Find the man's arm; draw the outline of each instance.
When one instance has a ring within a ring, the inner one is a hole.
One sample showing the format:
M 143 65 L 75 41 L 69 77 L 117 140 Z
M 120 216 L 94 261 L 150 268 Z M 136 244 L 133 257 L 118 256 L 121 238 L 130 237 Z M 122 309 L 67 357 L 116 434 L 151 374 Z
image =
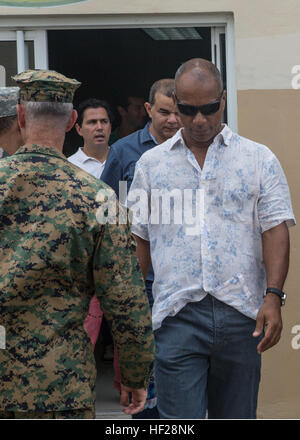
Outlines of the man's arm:
M 146 402 L 147 394 L 147 390 L 143 389 L 144 388 L 136 389 L 131 388 L 124 386 L 121 382 L 121 390 L 120 403 L 124 408 L 124 413 L 131 415 L 139 413 L 143 410 Z M 144 280 L 145 280 L 151 263 L 150 250 L 150 243 L 133 234 L 137 244 L 136 253 L 141 269 Z M 131 401 L 129 401 L 129 396 L 131 392 Z
M 150 311 L 144 283 L 136 255 L 136 244 L 133 238 L 128 224 L 104 224 L 97 240 L 94 257 L 94 274 L 95 290 L 105 316 L 111 324 L 114 341 L 119 357 L 121 373 L 121 405 L 128 405 L 124 410 L 127 414 L 134 414 L 142 410 L 146 400 L 149 378 L 153 367 L 154 355 L 154 341 Z M 132 393 L 132 400 L 129 404 L 129 393 Z
M 144 279 L 145 280 L 151 264 L 150 244 L 149 241 L 145 240 L 138 236 L 134 234 L 133 235 L 136 241 L 137 247 L 136 252 Z
M 288 272 L 289 262 L 289 233 L 285 221 L 277 226 L 266 231 L 262 234 L 263 256 L 266 270 L 267 282 L 267 287 L 273 287 L 282 290 Z M 280 338 L 282 329 L 281 308 L 281 300 L 276 294 L 268 293 L 265 298 L 264 302 L 257 315 L 256 326 L 253 336 L 256 337 L 260 335 L 265 327 L 265 333 L 264 337 L 258 345 L 257 349 L 259 353 L 263 352 L 277 344 Z

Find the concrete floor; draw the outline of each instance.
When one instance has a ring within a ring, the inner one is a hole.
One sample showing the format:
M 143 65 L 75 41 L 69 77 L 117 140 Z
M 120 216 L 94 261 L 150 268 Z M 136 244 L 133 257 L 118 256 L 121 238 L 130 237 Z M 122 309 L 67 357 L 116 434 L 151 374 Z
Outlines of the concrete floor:
M 119 402 L 120 398 L 119 392 L 114 388 L 113 383 L 113 362 L 102 362 L 98 370 L 99 372 L 97 377 L 96 388 L 97 397 L 96 400 L 96 419 L 131 419 L 131 416 L 127 416 L 122 412 L 122 408 Z
M 122 408 L 119 402 L 120 398 L 119 392 L 114 388 L 113 381 L 114 375 L 113 362 L 102 361 L 103 350 L 103 346 L 100 339 L 97 343 L 95 349 L 95 356 L 97 368 L 96 395 L 96 419 L 131 419 L 131 416 L 128 416 L 122 412 Z

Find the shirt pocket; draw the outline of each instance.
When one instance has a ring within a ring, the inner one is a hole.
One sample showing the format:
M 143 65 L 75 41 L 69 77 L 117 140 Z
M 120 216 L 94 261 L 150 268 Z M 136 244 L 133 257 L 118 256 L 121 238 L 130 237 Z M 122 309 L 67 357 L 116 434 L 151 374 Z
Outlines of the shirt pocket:
M 248 183 L 236 182 L 238 183 L 229 182 L 225 184 L 223 190 L 223 215 L 224 219 L 229 220 L 235 222 L 240 222 L 249 224 L 253 224 L 254 219 L 257 214 L 257 201 L 259 190 L 256 184 Z

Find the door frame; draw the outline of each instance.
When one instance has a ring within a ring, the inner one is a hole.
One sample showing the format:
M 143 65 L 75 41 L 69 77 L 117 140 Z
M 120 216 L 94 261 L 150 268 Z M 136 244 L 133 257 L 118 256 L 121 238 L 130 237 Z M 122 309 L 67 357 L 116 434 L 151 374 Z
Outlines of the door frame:
M 36 69 L 41 68 L 48 69 L 48 55 L 47 30 L 24 30 L 20 29 L 8 30 L 1 29 L 0 25 L 0 41 L 16 41 L 17 61 L 17 74 L 27 69 L 29 64 L 28 59 L 28 51 L 27 47 L 26 42 L 33 41 L 34 45 L 34 51 L 35 67 Z
M 90 29 L 113 29 L 165 27 L 198 27 L 205 26 L 214 28 L 221 28 L 225 29 L 226 45 L 227 98 L 227 112 L 228 124 L 233 131 L 238 131 L 237 105 L 236 67 L 235 50 L 235 42 L 234 19 L 232 13 L 198 13 L 194 14 L 114 14 L 102 15 L 98 14 L 90 15 L 40 15 L 36 16 L 30 15 L 0 17 L 0 34 L 4 31 L 13 32 L 16 38 L 18 33 L 20 53 L 18 56 L 18 68 L 22 66 L 22 57 L 26 61 L 26 55 L 23 48 L 23 56 L 22 53 L 22 41 L 34 40 L 35 68 L 39 68 L 48 69 L 48 53 L 47 30 Z M 218 52 L 216 59 L 212 58 L 218 67 Z M 219 31 L 217 29 L 212 33 L 215 34 Z

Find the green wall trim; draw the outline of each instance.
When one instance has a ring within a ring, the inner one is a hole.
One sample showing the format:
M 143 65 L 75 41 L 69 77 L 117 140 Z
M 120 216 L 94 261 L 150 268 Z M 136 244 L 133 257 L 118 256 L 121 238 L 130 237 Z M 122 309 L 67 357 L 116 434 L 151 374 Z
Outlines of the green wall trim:
M 3 0 L 5 1 L 0 0 L 0 6 L 24 7 L 47 7 L 72 4 L 82 2 L 88 0 Z

